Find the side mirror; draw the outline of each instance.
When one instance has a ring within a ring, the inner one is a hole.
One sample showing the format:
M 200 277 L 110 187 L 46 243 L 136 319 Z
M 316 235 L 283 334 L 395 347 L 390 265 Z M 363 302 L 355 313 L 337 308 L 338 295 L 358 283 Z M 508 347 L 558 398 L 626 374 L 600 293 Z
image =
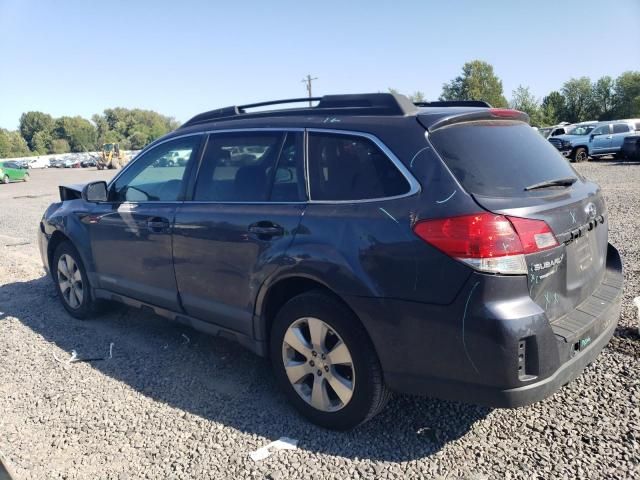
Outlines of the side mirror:
M 590 141 L 592 141 L 597 134 L 592 134 L 594 133 L 590 134 Z
M 82 191 L 82 196 L 83 200 L 93 203 L 106 202 L 107 200 L 107 185 L 105 181 L 97 181 L 85 185 Z

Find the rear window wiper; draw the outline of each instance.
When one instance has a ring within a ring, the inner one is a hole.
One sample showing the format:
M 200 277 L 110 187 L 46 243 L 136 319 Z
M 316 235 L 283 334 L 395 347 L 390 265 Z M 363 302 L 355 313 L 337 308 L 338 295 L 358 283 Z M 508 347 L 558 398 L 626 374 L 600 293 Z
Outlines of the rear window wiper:
M 577 181 L 577 177 L 566 177 L 557 179 L 549 180 L 531 185 L 524 188 L 525 191 L 535 190 L 536 189 L 540 189 L 557 186 L 562 186 L 567 187 L 573 185 Z

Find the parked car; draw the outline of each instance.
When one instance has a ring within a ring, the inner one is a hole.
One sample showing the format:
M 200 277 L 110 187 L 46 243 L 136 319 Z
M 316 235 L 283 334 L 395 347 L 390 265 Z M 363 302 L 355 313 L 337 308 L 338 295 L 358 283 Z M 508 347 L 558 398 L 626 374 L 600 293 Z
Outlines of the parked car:
M 565 134 L 556 136 L 548 139 L 551 144 L 558 149 L 563 156 L 569 158 L 575 162 L 587 161 L 588 157 L 588 149 L 589 137 L 591 133 L 599 124 L 597 122 L 584 125 L 577 125 L 573 127 Z
M 579 375 L 611 338 L 618 321 L 622 295 L 622 268 L 619 253 L 608 241 L 608 213 L 599 186 L 576 172 L 529 124 L 526 113 L 490 107 L 482 102 L 441 102 L 413 104 L 403 95 L 379 94 L 323 96 L 314 107 L 252 112 L 250 105 L 215 110 L 198 115 L 177 130 L 152 143 L 110 181 L 60 187 L 60 201 L 47 208 L 38 230 L 40 252 L 66 311 L 77 319 L 92 316 L 99 301 L 112 300 L 139 307 L 206 332 L 234 339 L 259 354 L 270 357 L 277 381 L 292 404 L 311 421 L 328 428 L 349 429 L 371 418 L 383 408 L 391 391 L 415 393 L 499 407 L 517 407 L 545 398 Z M 186 168 L 153 169 L 158 160 L 182 151 L 190 152 Z M 247 147 L 262 154 L 229 163 L 230 151 Z
M 548 138 L 556 136 L 565 134 L 571 128 L 571 124 L 567 122 L 563 122 L 557 125 L 549 127 L 542 127 L 538 129 L 538 133 L 542 135 L 544 138 Z
M 632 121 L 610 121 L 606 122 L 599 122 L 593 126 L 583 127 L 579 127 L 576 131 L 572 131 L 568 134 L 550 138 L 549 141 L 565 156 L 576 162 L 585 161 L 590 157 L 596 157 L 608 155 L 620 156 L 623 142 L 625 137 L 635 133 L 635 123 Z
M 59 165 L 60 168 L 80 168 L 81 166 L 81 161 L 74 157 L 67 157 L 60 162 Z
M 85 159 L 80 162 L 82 168 L 95 167 L 97 166 L 97 163 L 95 159 L 89 157 Z
M 622 150 L 622 155 L 626 160 L 635 161 L 640 161 L 640 133 L 637 132 L 636 134 L 627 136 L 624 139 Z
M 7 184 L 11 182 L 20 181 L 29 181 L 29 175 L 28 170 L 24 168 L 18 163 L 14 161 L 6 161 L 4 162 L 0 162 L 0 183 Z
M 50 159 L 41 157 L 37 157 L 29 160 L 28 163 L 28 167 L 32 169 L 34 169 L 49 168 L 50 164 L 49 160 Z

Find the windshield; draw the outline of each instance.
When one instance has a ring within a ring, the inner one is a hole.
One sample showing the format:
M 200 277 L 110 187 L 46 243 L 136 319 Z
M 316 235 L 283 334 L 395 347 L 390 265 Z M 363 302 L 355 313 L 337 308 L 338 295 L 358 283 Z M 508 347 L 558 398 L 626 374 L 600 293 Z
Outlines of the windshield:
M 591 131 L 596 127 L 591 125 L 589 126 L 579 126 L 573 129 L 568 132 L 569 135 L 587 135 L 591 133 Z
M 103 148 L 106 152 L 109 152 L 113 150 L 113 144 L 105 144 L 104 143 Z
M 553 179 L 576 177 L 576 173 L 569 164 L 549 142 L 536 133 L 525 123 L 514 121 L 475 121 L 456 124 L 433 131 L 429 136 L 434 146 L 452 172 L 467 191 L 473 194 L 498 197 L 514 197 L 528 195 L 525 191 L 526 187 Z

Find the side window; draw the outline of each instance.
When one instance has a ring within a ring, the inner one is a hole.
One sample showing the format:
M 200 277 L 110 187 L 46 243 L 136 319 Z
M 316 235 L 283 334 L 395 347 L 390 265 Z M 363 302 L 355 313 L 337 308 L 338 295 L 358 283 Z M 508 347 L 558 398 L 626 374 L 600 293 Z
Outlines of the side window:
M 592 135 L 601 135 L 608 134 L 609 132 L 609 125 L 603 125 L 593 130 Z
M 110 200 L 117 202 L 177 201 L 181 192 L 187 164 L 196 153 L 201 139 L 201 135 L 194 135 L 164 143 L 137 157 L 132 165 L 115 181 L 110 190 Z
M 626 124 L 614 124 L 613 127 L 613 133 L 625 133 L 630 131 L 630 129 L 628 125 Z
M 298 201 L 304 199 L 304 172 L 302 154 L 301 135 L 291 132 L 240 132 L 211 134 L 197 179 L 194 201 L 241 202 L 290 201 Z
M 405 194 L 411 189 L 409 183 L 393 163 L 372 141 L 364 137 L 320 132 L 309 132 L 309 158 L 310 196 L 312 200 L 359 200 L 390 197 Z

